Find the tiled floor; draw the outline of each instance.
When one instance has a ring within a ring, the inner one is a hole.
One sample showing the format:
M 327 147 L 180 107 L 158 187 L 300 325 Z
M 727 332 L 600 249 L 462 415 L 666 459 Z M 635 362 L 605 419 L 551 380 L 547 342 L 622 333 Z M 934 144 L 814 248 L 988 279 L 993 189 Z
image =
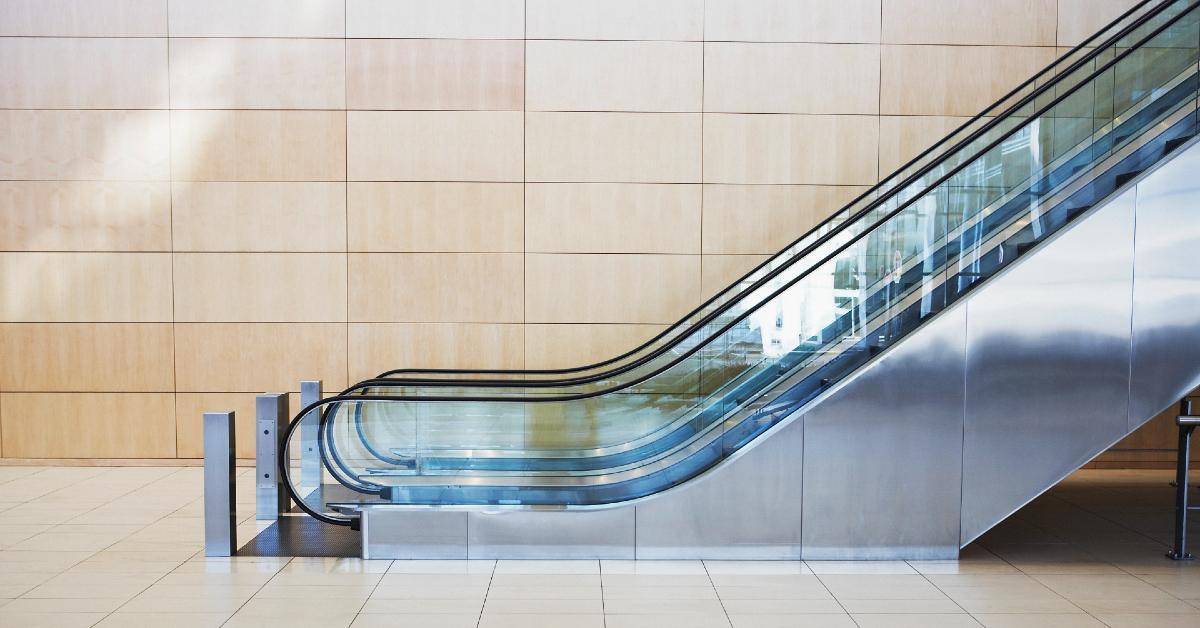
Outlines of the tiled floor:
M 1081 471 L 964 551 L 960 562 L 929 562 L 515 561 L 362 561 L 355 559 L 255 558 L 203 559 L 199 468 L 60 468 L 0 467 L 0 627 L 167 627 L 367 628 L 400 626 L 426 628 L 628 628 L 959 627 L 1200 627 L 1200 563 L 1174 563 L 1162 557 L 1170 538 L 1172 493 L 1167 472 Z M 244 503 L 239 514 L 243 539 L 253 535 L 252 503 Z M 251 477 L 243 471 L 239 494 L 253 498 Z

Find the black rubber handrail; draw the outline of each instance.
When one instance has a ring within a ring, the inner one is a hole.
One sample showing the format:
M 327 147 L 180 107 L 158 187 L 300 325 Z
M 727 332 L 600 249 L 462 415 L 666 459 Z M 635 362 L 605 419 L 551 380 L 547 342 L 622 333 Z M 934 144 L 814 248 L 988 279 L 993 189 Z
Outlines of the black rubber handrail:
M 880 189 L 898 174 L 913 166 L 957 134 L 981 119 L 1002 103 L 1042 78 L 1064 60 L 1088 46 L 1119 23 L 1155 0 L 1141 0 L 1141 1 L 1081 42 L 1076 46 L 1060 56 L 995 102 L 957 127 L 946 136 L 938 140 L 902 166 L 887 178 L 872 186 L 814 227 L 786 246 L 779 252 L 790 250 L 811 233 L 827 226 L 844 211 Z M 408 373 L 436 373 L 436 375 L 471 375 L 475 373 L 482 375 L 564 375 L 568 373 L 595 369 L 629 357 L 656 342 L 700 312 L 747 279 L 780 257 L 778 252 L 751 269 L 720 292 L 715 294 L 695 309 L 688 313 L 676 323 L 672 324 L 640 345 L 614 357 L 599 361 L 590 365 L 565 367 L 565 369 L 394 369 L 380 373 L 372 379 L 382 379 L 397 375 L 408 375 Z M 897 191 L 927 174 L 938 163 L 936 159 L 894 187 Z M 886 194 L 852 216 L 847 216 L 843 225 L 847 225 L 880 205 L 887 196 Z M 962 140 L 942 153 L 948 155 L 970 143 L 982 132 L 988 130 L 988 125 Z M 461 382 L 468 385 L 480 382 L 469 379 L 403 379 L 407 382 L 421 383 L 430 382 Z M 1133 23 L 1115 34 L 1097 48 L 1105 48 L 1125 35 L 1140 23 Z M 749 292 L 759 287 L 788 267 L 786 263 L 743 292 Z M 999 114 L 988 124 L 993 126 L 996 120 L 1001 120 L 1028 102 L 1023 100 Z M 691 329 L 679 337 L 685 337 L 707 323 L 703 321 L 692 325 Z M 1076 62 L 1061 74 L 1067 74 L 1077 69 L 1086 59 Z M 823 243 L 815 243 L 803 251 L 796 254 L 793 258 L 802 257 L 814 247 Z M 503 382 L 502 378 L 489 382 Z M 348 392 L 357 387 L 347 388 Z M 1159 9 L 1151 12 L 1156 14 Z M 1164 7 L 1170 2 L 1164 2 Z M 831 233 L 838 233 L 839 229 Z
M 353 519 L 333 517 L 314 511 L 296 495 L 291 482 L 287 453 L 290 441 L 302 418 L 317 410 L 323 428 L 328 418 L 328 406 L 343 403 L 360 403 L 368 401 L 395 402 L 477 402 L 496 403 L 513 402 L 522 403 L 561 402 L 583 400 L 629 388 L 658 375 L 699 351 L 715 338 L 722 336 L 758 308 L 748 310 L 707 338 L 665 365 L 648 374 L 609 389 L 571 395 L 491 397 L 482 396 L 440 397 L 393 395 L 352 396 L 343 394 L 316 401 L 302 409 L 289 425 L 279 449 L 280 468 L 286 491 L 306 513 L 322 521 L 338 525 L 352 525 Z M 1027 117 L 1033 119 L 1040 117 L 1123 60 L 1200 6 L 1200 0 L 1187 5 L 1179 14 L 1168 20 L 1137 42 L 1091 73 L 1088 77 Z M 994 149 L 1026 125 L 1020 125 L 1005 132 L 975 153 L 973 157 L 955 166 L 926 189 L 935 189 L 963 170 L 980 156 Z M 866 230 L 840 246 L 821 260 L 761 301 L 760 305 L 775 298 L 812 272 L 813 268 L 820 267 L 853 245 L 872 230 Z M 1179 0 L 1169 0 L 1125 28 L 1118 38 L 1151 19 Z M 894 217 L 925 195 L 908 199 L 879 220 L 877 224 L 881 224 Z M 1072 72 L 1107 48 L 1107 43 L 1071 66 L 1065 74 Z M 1052 81 L 1026 98 L 1033 97 L 1057 83 Z M 393 382 L 376 382 L 374 386 L 387 385 Z
M 364 380 L 342 391 L 343 395 L 349 394 L 355 391 L 376 388 L 394 388 L 409 385 L 416 387 L 441 388 L 550 388 L 567 387 L 597 382 L 631 371 L 645 364 L 670 350 L 673 345 L 664 345 L 629 363 L 619 366 L 612 370 L 574 378 L 552 379 L 533 379 L 533 381 L 523 381 L 523 379 L 460 379 L 440 378 L 436 379 L 424 378 L 408 378 L 378 377 Z M 891 195 L 885 195 L 877 199 L 855 215 L 850 217 L 839 227 L 817 239 L 803 251 L 794 256 L 786 263 L 762 278 L 744 292 L 750 293 L 763 286 L 804 257 L 838 235 L 844 229 L 864 215 L 875 209 L 881 204 L 888 201 Z M 1082 58 L 1076 61 L 1065 70 L 1058 75 L 1058 77 L 1066 77 L 1083 67 L 1110 46 L 1131 32 L 1155 17 L 1167 7 L 1176 4 L 1177 0 L 1165 0 L 1163 4 L 1125 26 L 1101 46 L 1093 49 Z M 962 148 L 982 136 L 1015 112 L 1057 86 L 1057 78 L 1031 92 L 990 121 L 954 146 L 954 148 L 947 151 L 948 155 Z M 687 337 L 719 317 L 728 307 L 724 309 L 715 310 L 704 317 L 679 337 Z M 933 161 L 911 177 L 906 183 L 895 188 L 900 190 L 913 180 L 922 177 L 936 167 L 939 161 Z M 889 220 L 898 210 L 906 208 L 918 196 L 910 199 L 887 215 L 882 217 L 879 222 Z M 1154 0 L 1144 0 L 1138 5 L 1118 18 L 1114 24 L 1127 17 L 1127 15 Z M 1043 73 L 1049 70 L 1052 65 L 1037 75 L 1003 98 L 1001 102 L 1014 94 Z M 714 335 L 724 334 L 727 329 L 733 324 L 743 320 L 748 312 L 755 309 L 751 309 L 738 317 L 734 322 L 718 331 Z M 943 183 L 949 175 L 943 175 L 943 177 L 935 183 L 927 186 L 925 190 L 930 190 Z M 647 345 L 657 340 L 672 328 L 668 328 L 648 342 Z M 1097 34 L 1092 36 L 1093 38 L 1111 28 L 1111 24 Z M 962 165 L 958 165 L 950 175 L 960 171 Z M 1090 82 L 1091 77 L 1080 82 L 1085 83 Z M 1078 49 L 1085 46 L 1086 42 L 1075 48 Z M 371 395 L 374 399 L 378 399 L 379 395 Z M 995 102 L 986 112 L 996 106 Z M 688 352 L 683 357 L 687 357 L 692 353 Z M 485 371 L 466 371 L 470 372 L 487 372 Z M 433 372 L 431 371 L 417 371 L 421 372 Z M 1013 131 L 1009 131 L 1005 137 Z M 964 163 L 971 161 L 967 159 Z M 1092 41 L 1089 37 L 1087 41 Z M 704 341 L 700 341 L 702 346 Z M 802 276 L 806 275 L 806 271 Z

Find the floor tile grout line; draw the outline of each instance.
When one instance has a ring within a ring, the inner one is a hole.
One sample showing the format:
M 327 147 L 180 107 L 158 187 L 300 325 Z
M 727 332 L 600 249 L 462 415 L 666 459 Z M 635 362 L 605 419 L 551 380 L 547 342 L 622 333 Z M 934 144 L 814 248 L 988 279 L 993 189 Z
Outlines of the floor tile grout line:
M 485 595 L 481 605 L 476 623 L 476 628 L 479 628 L 482 622 L 483 615 L 486 608 L 487 602 L 497 569 L 500 561 L 498 560 L 493 560 L 492 568 L 489 577 L 488 585 L 485 591 Z
M 712 589 L 722 609 L 727 625 L 732 627 L 732 620 L 716 586 L 708 569 L 707 562 L 702 560 L 701 564 L 709 581 L 709 585 Z
M 288 560 L 285 562 L 268 578 L 243 602 L 219 625 L 224 627 L 243 609 L 273 580 L 289 565 L 295 560 L 295 557 L 288 557 Z
M 386 569 L 384 569 L 379 578 L 363 601 L 358 610 L 355 614 L 350 623 L 351 627 L 355 623 L 360 616 L 363 615 L 363 610 L 370 601 L 395 562 L 394 560 L 389 560 Z M 370 564 L 370 560 L 358 558 L 358 560 L 365 565 Z
M 807 561 L 804 561 L 805 568 L 809 570 L 817 581 L 825 590 L 851 621 L 856 626 L 861 626 L 857 618 L 852 614 L 848 610 L 842 602 L 832 591 L 822 579 L 820 575 L 813 570 L 808 566 Z

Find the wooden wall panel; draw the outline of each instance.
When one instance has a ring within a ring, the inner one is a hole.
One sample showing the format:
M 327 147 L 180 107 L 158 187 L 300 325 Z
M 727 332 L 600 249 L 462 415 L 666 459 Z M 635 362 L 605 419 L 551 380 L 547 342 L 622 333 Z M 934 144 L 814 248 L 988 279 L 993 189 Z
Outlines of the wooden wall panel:
M 527 73 L 528 81 L 525 104 L 528 111 L 622 111 L 693 112 L 701 110 L 704 63 L 702 44 L 681 42 L 529 41 L 526 45 Z
M 180 111 L 172 112 L 171 123 L 172 170 L 174 179 L 180 181 L 330 181 L 345 180 L 346 129 L 344 112 L 302 111 Z
M 708 254 L 774 254 L 847 204 L 868 188 L 859 186 L 811 186 L 753 185 L 705 185 L 704 190 L 704 210 L 703 253 Z
M 103 109 L 146 109 L 167 107 L 167 40 L 144 38 L 0 38 L 0 108 L 63 109 L 80 108 Z
M 176 323 L 175 328 L 176 366 L 176 386 L 178 392 L 231 392 L 298 391 L 300 381 L 307 379 L 324 380 L 326 389 L 343 389 L 346 384 L 346 325 L 334 323 Z
M 697 280 L 700 255 L 659 255 L 527 254 L 526 259 L 526 321 L 530 323 L 622 323 L 671 324 L 701 302 Z M 573 293 L 570 298 L 562 298 L 562 286 L 570 284 L 586 287 Z
M 411 38 L 516 39 L 524 37 L 524 0 L 346 0 L 347 36 L 355 38 Z
M 294 39 L 173 38 L 171 42 L 171 107 L 188 109 L 344 109 L 346 100 L 346 46 L 342 40 L 324 39 Z
M 1138 0 L 1058 0 L 1057 43 L 1060 46 L 1072 47 L 1079 44 L 1130 8 L 1137 4 Z
M 345 12 L 346 0 L 170 0 L 170 36 L 175 37 L 333 37 L 340 38 L 345 36 Z
M 351 253 L 349 257 L 349 317 L 352 322 L 520 322 L 523 317 L 522 288 L 522 255 L 507 253 Z
M 525 343 L 525 355 L 526 369 L 543 369 L 570 368 L 595 363 L 623 354 L 655 336 L 668 326 L 662 325 L 632 324 L 530 324 L 526 326 Z
M 172 326 L 168 323 L 0 323 L 0 362 L 6 366 L 0 371 L 0 390 L 11 392 L 170 392 L 174 390 L 174 359 Z
M 20 458 L 172 458 L 176 456 L 174 394 L 168 393 L 0 393 L 0 418 L 5 456 Z
M 172 279 L 169 254 L 163 253 L 0 253 L 0 322 L 169 322 L 171 318 Z
M 879 156 L 881 177 L 891 174 L 929 147 L 969 121 L 971 117 L 941 116 L 880 116 Z M 946 145 L 945 149 L 953 146 L 957 140 Z
M 527 37 L 534 39 L 601 40 L 640 40 L 697 41 L 703 39 L 703 0 L 657 0 L 653 2 L 638 0 L 526 0 L 526 19 Z
M 173 246 L 175 251 L 276 252 L 327 252 L 344 251 L 346 247 L 346 184 L 341 182 L 183 182 L 172 185 Z
M 171 210 L 170 185 L 165 182 L 97 182 L 13 181 L 0 183 L 0 250 L 11 251 L 169 251 L 171 246 Z
M 704 173 L 706 182 L 723 183 L 853 185 L 872 184 L 877 178 L 878 119 L 869 116 L 751 115 L 705 114 Z
M 559 113 L 527 113 L 525 121 L 526 129 L 525 173 L 527 181 L 542 182 L 624 182 L 647 183 L 692 183 L 701 181 L 701 116 L 697 114 L 662 113 Z
M 701 218 L 701 185 L 570 183 L 527 184 L 525 197 L 526 229 L 525 250 L 536 253 L 699 253 Z
M 874 114 L 878 112 L 878 94 L 880 58 L 879 46 L 872 45 L 760 43 L 712 43 L 705 46 L 705 110 L 711 112 L 752 113 Z
M 884 0 L 883 5 L 883 42 L 903 44 L 998 45 L 1023 46 L 1051 46 L 1056 45 L 1057 5 L 1061 0 L 990 0 L 986 2 L 971 0 Z
M 754 268 L 769 258 L 769 255 L 705 255 L 703 259 L 701 297 L 701 301 L 705 300 L 720 292 Z
M 346 320 L 346 258 L 343 254 L 323 253 L 178 253 L 174 255 L 175 291 L 175 320 L 179 322 L 334 322 Z
M 385 371 L 400 368 L 489 369 L 520 369 L 524 367 L 524 326 L 520 324 L 440 323 L 352 323 L 349 327 L 348 360 L 351 380 L 355 382 L 374 377 Z
M 170 174 L 170 147 L 169 115 L 167 111 L 0 110 L 0 180 L 107 180 L 166 181 Z
M 347 131 L 349 147 L 348 174 L 351 181 L 518 181 L 521 177 L 522 134 L 522 114 L 515 112 L 428 112 L 408 111 L 402 112 L 356 111 L 349 114 Z
M 705 0 L 705 38 L 710 41 L 826 42 L 841 43 L 878 42 L 880 30 L 881 0 L 846 0 L 835 2 L 824 0 Z
M 167 33 L 167 0 L 7 0 L 0 4 L 0 36 L 117 37 L 165 37 Z
M 881 114 L 973 116 L 997 100 L 1052 61 L 1056 51 L 1050 47 L 968 46 L 894 46 L 883 46 L 880 100 Z
M 349 250 L 356 252 L 522 252 L 524 238 L 522 185 L 518 183 L 493 183 L 422 182 L 418 183 L 350 183 L 348 201 Z
M 348 102 L 351 109 L 406 110 L 496 110 L 521 111 L 523 107 L 525 42 L 520 40 L 473 40 L 368 39 L 347 41 Z

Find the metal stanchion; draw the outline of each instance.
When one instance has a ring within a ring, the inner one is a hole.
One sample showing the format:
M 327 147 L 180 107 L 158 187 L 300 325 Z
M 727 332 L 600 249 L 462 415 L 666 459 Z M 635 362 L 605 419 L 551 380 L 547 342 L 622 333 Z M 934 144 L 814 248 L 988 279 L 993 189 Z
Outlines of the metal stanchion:
M 278 453 L 288 416 L 288 395 L 284 393 L 257 395 L 256 403 L 256 518 L 260 520 L 276 519 L 288 509 L 289 505 L 286 493 L 282 490 L 280 474 L 278 472 Z
M 234 555 L 237 547 L 236 539 L 235 436 L 234 422 L 235 412 L 205 412 L 203 416 L 204 468 L 204 513 L 205 555 L 212 557 L 225 557 Z
M 301 419 L 300 433 L 301 443 L 301 479 L 300 486 L 304 496 L 321 487 L 321 465 L 318 441 L 319 417 L 319 409 L 310 413 Z M 303 408 L 319 401 L 322 396 L 322 380 L 307 380 L 301 382 L 300 393 L 300 406 Z
M 1190 560 L 1195 557 L 1186 550 L 1188 515 L 1190 511 L 1200 510 L 1200 506 L 1189 506 L 1189 453 L 1191 436 L 1196 427 L 1200 425 L 1200 416 L 1193 415 L 1191 399 L 1183 399 L 1180 404 L 1179 414 L 1176 420 L 1179 430 L 1177 458 L 1175 525 L 1174 548 L 1167 553 L 1167 557 L 1176 560 Z

